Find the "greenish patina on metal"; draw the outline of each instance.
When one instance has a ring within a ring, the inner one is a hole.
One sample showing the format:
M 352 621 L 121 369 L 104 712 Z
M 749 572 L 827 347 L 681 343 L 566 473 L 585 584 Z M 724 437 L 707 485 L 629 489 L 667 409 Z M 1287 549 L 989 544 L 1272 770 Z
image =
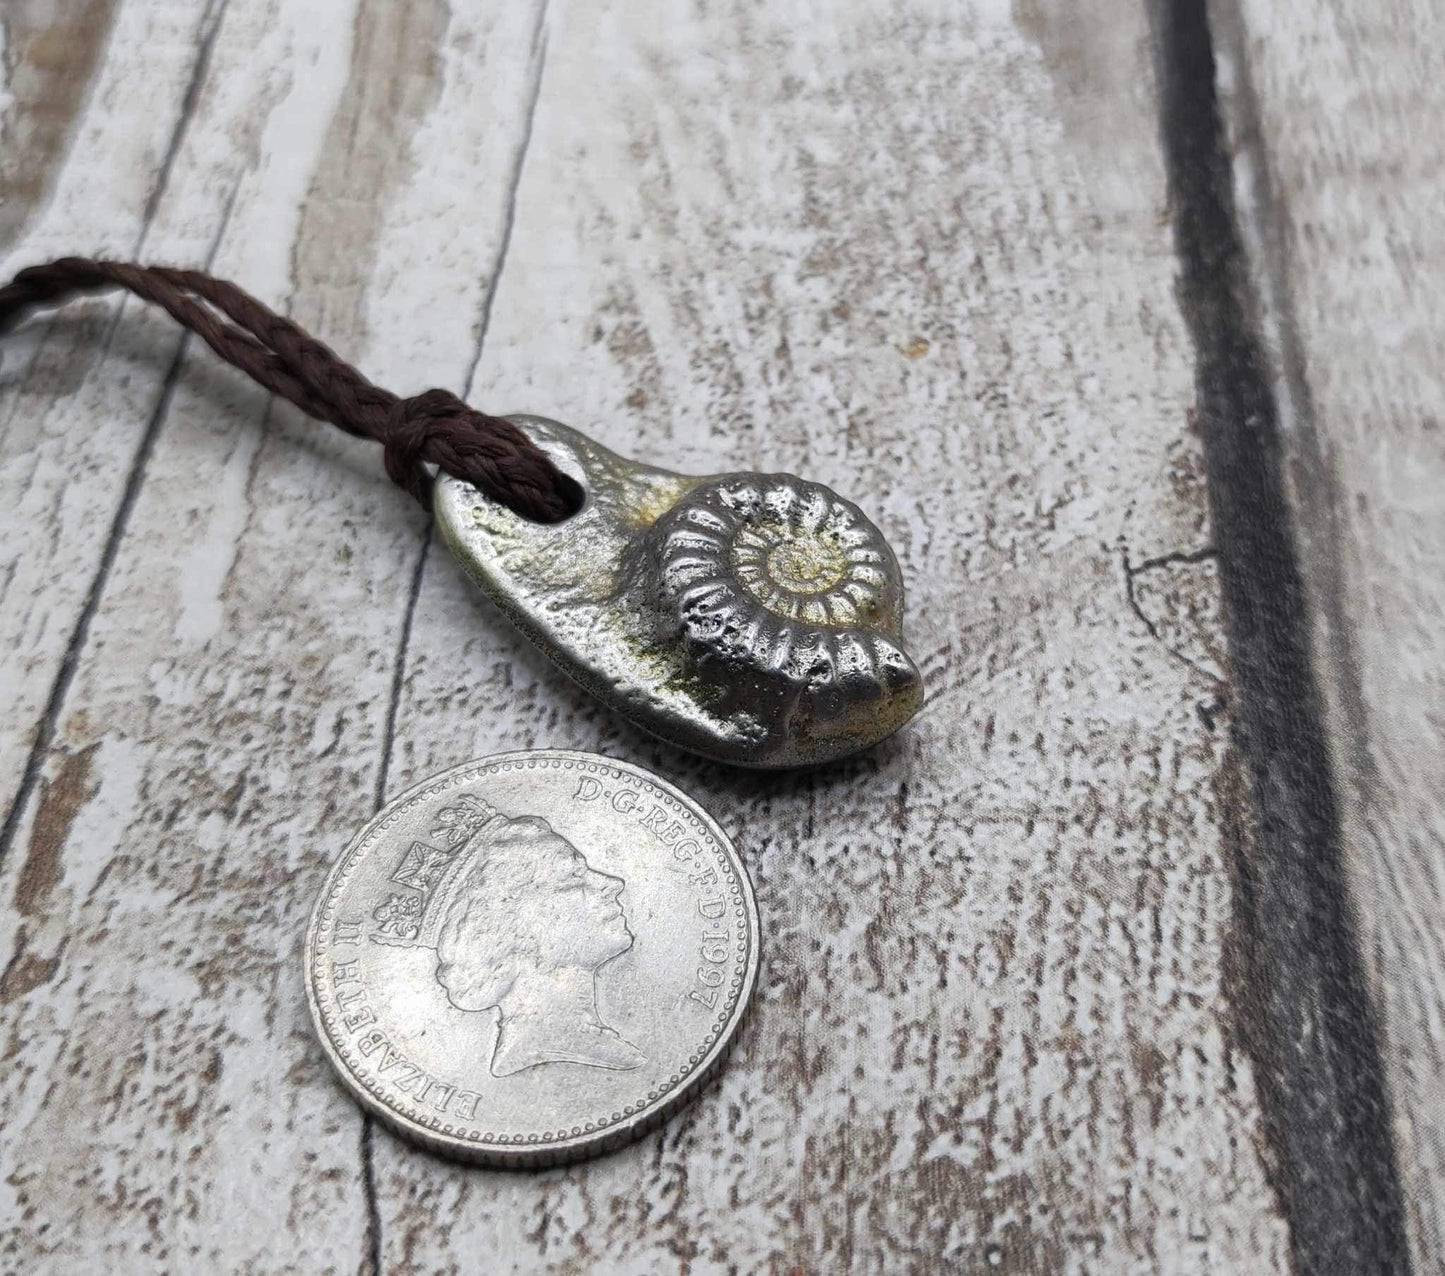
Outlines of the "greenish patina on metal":
M 526 520 L 457 479 L 440 475 L 432 502 L 443 537 L 469 574 L 522 631 L 583 687 L 636 724 L 677 746 L 729 763 L 762 769 L 822 764 L 869 747 L 903 726 L 923 704 L 922 675 L 901 644 L 904 594 L 898 562 L 881 533 L 855 505 L 823 486 L 786 474 L 681 475 L 625 459 L 554 420 L 520 415 L 509 417 L 587 490 L 582 510 L 563 523 L 544 525 Z

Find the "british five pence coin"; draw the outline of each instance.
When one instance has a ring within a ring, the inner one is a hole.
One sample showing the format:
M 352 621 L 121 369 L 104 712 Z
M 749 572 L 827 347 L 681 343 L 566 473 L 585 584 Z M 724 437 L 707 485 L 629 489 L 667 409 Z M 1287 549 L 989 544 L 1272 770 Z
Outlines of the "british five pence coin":
M 698 806 L 671 785 L 635 766 L 590 754 L 548 750 L 506 754 L 465 764 L 432 777 L 393 800 L 358 834 L 330 872 L 308 927 L 305 952 L 308 1001 L 320 1041 L 343 1083 L 363 1106 L 401 1135 L 444 1155 L 497 1166 L 544 1166 L 609 1151 L 657 1126 L 694 1096 L 725 1059 L 753 991 L 758 965 L 758 917 L 751 881 L 726 835 Z

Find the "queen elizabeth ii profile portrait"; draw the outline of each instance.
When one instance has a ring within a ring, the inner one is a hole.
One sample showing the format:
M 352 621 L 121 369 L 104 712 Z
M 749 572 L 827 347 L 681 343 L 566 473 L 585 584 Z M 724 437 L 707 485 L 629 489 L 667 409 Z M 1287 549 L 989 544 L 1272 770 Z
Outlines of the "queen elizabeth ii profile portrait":
M 392 946 L 435 950 L 435 976 L 453 1006 L 468 1012 L 498 1011 L 498 1030 L 488 1069 L 493 1076 L 504 1077 L 546 1064 L 567 1063 L 612 1070 L 630 1070 L 646 1062 L 645 1054 L 599 1018 L 596 983 L 599 969 L 629 950 L 634 942 L 620 898 L 625 881 L 594 869 L 578 849 L 540 817 L 508 817 L 475 796 L 466 795 L 441 810 L 432 837 L 444 846 L 415 841 L 390 877 L 402 889 L 374 910 L 373 941 Z

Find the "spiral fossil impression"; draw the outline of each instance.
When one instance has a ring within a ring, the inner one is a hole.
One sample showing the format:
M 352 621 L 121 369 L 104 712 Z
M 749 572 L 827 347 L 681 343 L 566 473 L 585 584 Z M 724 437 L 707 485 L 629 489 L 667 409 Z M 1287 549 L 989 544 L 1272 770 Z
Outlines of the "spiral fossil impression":
M 881 534 L 857 507 L 823 487 L 786 474 L 683 475 L 622 457 L 562 423 L 524 414 L 508 417 L 583 485 L 588 497 L 578 513 L 558 524 L 537 524 L 516 515 L 461 480 L 439 476 L 433 497 L 439 530 L 466 569 L 522 631 L 602 702 L 671 744 L 729 764 L 771 769 L 828 762 L 868 747 L 901 727 L 923 703 L 921 676 L 902 648 L 902 573 Z
M 785 474 L 728 476 L 700 484 L 659 520 L 651 532 L 664 624 L 675 627 L 694 670 L 720 700 L 757 703 L 760 685 L 784 693 L 771 701 L 771 710 L 796 732 L 800 725 L 818 735 L 881 738 L 910 717 L 922 700 L 918 670 L 900 648 L 903 592 L 898 563 L 879 530 L 852 504 L 823 486 Z

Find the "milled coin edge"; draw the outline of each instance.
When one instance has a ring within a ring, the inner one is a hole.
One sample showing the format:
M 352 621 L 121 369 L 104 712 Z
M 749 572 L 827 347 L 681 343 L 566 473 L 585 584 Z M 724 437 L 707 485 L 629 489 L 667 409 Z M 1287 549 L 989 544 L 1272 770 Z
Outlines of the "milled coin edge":
M 750 1008 L 760 966 L 761 928 L 754 887 L 746 866 L 735 845 L 710 813 L 674 784 L 647 769 L 621 759 L 580 750 L 534 749 L 511 751 L 470 760 L 431 775 L 388 799 L 350 840 L 330 866 L 312 908 L 304 940 L 302 959 L 307 1003 L 313 1029 L 338 1083 L 359 1106 L 398 1136 L 419 1147 L 452 1160 L 489 1168 L 542 1169 L 589 1159 L 615 1151 L 657 1129 L 698 1096 L 730 1057 Z M 375 832 L 393 808 L 425 790 L 475 770 L 541 757 L 612 766 L 662 790 L 695 814 L 737 868 L 746 916 L 753 936 L 733 1012 L 706 1055 L 681 1084 L 670 1089 L 651 1106 L 600 1131 L 542 1145 L 507 1147 L 453 1138 L 407 1119 L 372 1094 L 342 1059 L 327 1034 L 315 982 L 312 956 L 317 946 L 324 909 L 335 880 L 356 848 Z

